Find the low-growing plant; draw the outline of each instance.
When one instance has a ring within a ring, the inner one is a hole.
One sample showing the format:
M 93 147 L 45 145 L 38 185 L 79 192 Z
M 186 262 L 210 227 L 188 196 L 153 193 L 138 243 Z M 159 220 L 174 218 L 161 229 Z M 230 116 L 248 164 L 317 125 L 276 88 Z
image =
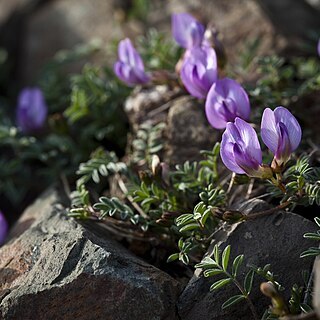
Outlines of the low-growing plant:
M 138 47 L 143 59 L 128 38 L 119 43 L 119 59 L 115 65 L 115 72 L 121 80 L 131 86 L 162 82 L 182 86 L 194 97 L 204 99 L 207 118 L 212 127 L 224 130 L 221 143 L 216 144 L 212 150 L 202 151 L 203 160 L 196 162 L 186 162 L 171 168 L 159 159 L 163 146 L 162 124 L 154 126 L 146 124 L 141 125 L 134 138 L 126 164 L 106 153 L 104 158 L 95 157 L 80 166 L 77 189 L 74 193 L 70 215 L 78 218 L 95 220 L 105 223 L 125 237 L 138 239 L 153 237 L 154 246 L 166 243 L 168 252 L 167 262 L 180 261 L 186 265 L 202 269 L 205 277 L 220 276 L 211 286 L 211 290 L 217 290 L 231 284 L 238 288 L 240 294 L 230 297 L 221 307 L 227 308 L 241 301 L 247 302 L 254 319 L 258 319 L 259 315 L 250 296 L 256 277 L 262 279 L 261 292 L 271 299 L 271 307 L 264 312 L 263 319 L 276 319 L 311 312 L 310 300 L 302 298 L 310 288 L 308 284 L 302 287 L 292 283 L 290 300 L 286 301 L 281 293 L 284 289 L 271 271 L 269 264 L 263 267 L 247 266 L 247 273 L 243 274 L 245 257 L 239 254 L 231 263 L 230 258 L 231 247 L 227 245 L 222 253 L 216 244 L 211 257 L 205 255 L 217 231 L 223 224 L 239 223 L 269 215 L 282 209 L 293 210 L 297 207 L 319 205 L 319 164 L 312 156 L 319 151 L 315 147 L 309 156 L 298 149 L 301 140 L 302 132 L 299 122 L 289 110 L 283 107 L 274 107 L 278 104 L 288 105 L 319 89 L 320 85 L 318 72 L 320 65 L 317 59 L 295 58 L 289 61 L 279 56 L 259 57 L 251 56 L 259 46 L 258 40 L 251 43 L 252 52 L 242 52 L 240 67 L 233 70 L 227 67 L 225 71 L 230 76 L 243 75 L 257 66 L 259 80 L 254 85 L 246 86 L 249 93 L 237 82 L 229 78 L 218 79 L 218 66 L 225 67 L 222 45 L 214 31 L 207 29 L 187 13 L 172 16 L 172 30 L 175 41 L 186 50 L 179 61 L 172 56 L 166 42 L 163 46 L 156 36 L 149 46 Z M 241 194 L 250 199 L 254 186 L 260 191 L 254 195 L 264 197 L 271 203 L 277 203 L 273 208 L 248 214 L 232 208 L 235 194 Z M 100 176 L 109 177 L 109 182 L 116 183 L 120 192 L 117 197 L 110 195 L 94 196 L 90 189 L 99 190 L 101 182 Z M 176 64 L 176 74 L 172 73 L 172 65 L 161 59 L 166 52 Z M 320 251 L 310 247 L 302 256 L 317 255 Z M 261 131 L 258 136 L 255 130 L 261 117 Z M 223 163 L 232 173 L 226 172 L 221 165 L 219 153 Z M 318 239 L 318 235 L 311 233 L 304 237 Z M 248 123 L 251 111 L 254 124 Z M 98 185 L 94 186 L 88 182 L 92 178 Z M 167 73 L 158 70 L 167 67 Z M 185 27 L 192 24 L 192 31 Z M 261 147 L 260 140 L 266 145 Z M 261 105 L 270 107 L 262 109 Z

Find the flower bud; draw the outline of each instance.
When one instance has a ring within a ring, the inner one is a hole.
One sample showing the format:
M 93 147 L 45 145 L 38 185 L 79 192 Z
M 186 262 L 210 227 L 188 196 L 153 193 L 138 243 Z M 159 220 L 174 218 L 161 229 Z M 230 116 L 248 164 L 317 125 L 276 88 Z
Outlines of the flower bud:
M 270 281 L 268 282 L 261 283 L 260 287 L 260 291 L 266 296 L 270 298 L 272 303 L 271 309 L 272 313 L 281 317 L 287 315 L 289 312 L 288 308 L 283 297 L 282 296 L 277 290 L 274 284 Z
M 215 52 L 213 48 L 207 47 L 205 46 L 201 48 L 197 47 L 187 51 L 185 55 L 180 74 L 183 83 L 189 93 L 193 96 L 201 99 L 206 97 L 209 90 L 212 85 L 217 79 L 217 61 Z
M 190 49 L 201 45 L 205 31 L 205 27 L 189 14 L 185 13 L 178 14 L 172 14 L 172 31 L 173 37 L 178 44 L 182 47 L 186 49 Z
M 283 165 L 287 162 L 290 157 L 291 153 L 297 148 L 300 143 L 302 134 L 301 127 L 296 119 L 286 108 L 282 107 L 278 107 L 273 111 L 269 108 L 265 109 L 262 117 L 261 126 L 261 136 L 263 141 L 269 149 L 274 155 L 274 161 L 273 165 L 274 169 L 279 171 Z
M 269 281 L 270 282 L 264 282 L 260 284 L 260 291 L 266 296 L 270 298 L 275 297 L 278 293 L 273 283 Z
M 250 124 L 239 118 L 235 118 L 235 123 L 228 122 L 224 133 L 223 133 L 220 152 L 222 160 L 228 169 L 239 174 L 246 174 L 251 177 L 255 177 L 265 179 L 271 178 L 273 175 L 272 169 L 270 167 L 262 165 L 262 154 L 261 149 L 257 135 L 255 131 Z
M 244 89 L 241 86 L 241 85 L 234 80 L 227 78 L 223 78 L 225 79 L 218 80 L 213 84 L 208 93 L 205 106 L 207 119 L 213 128 L 220 129 L 225 129 L 227 122 L 233 122 L 237 116 L 238 117 L 244 120 L 248 120 L 250 113 L 250 104 L 248 96 Z
M 127 84 L 127 85 L 132 86 L 139 84 L 143 84 L 147 83 L 151 78 L 145 73 L 144 69 L 144 65 L 141 57 L 131 43 L 130 39 L 127 38 L 119 42 L 118 51 L 118 55 L 119 59 L 114 65 L 114 71 L 118 78 Z
M 26 88 L 21 91 L 18 98 L 18 102 L 16 115 L 18 127 L 25 133 L 29 133 L 38 131 L 44 126 L 47 116 L 48 109 L 42 92 L 40 88 L 34 87 L 36 88 Z

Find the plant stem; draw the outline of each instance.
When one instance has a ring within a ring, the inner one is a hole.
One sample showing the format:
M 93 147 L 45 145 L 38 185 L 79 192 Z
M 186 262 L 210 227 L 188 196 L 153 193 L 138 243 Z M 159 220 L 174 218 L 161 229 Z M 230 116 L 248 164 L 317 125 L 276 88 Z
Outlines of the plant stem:
M 244 289 L 238 281 L 231 275 L 227 272 L 225 272 L 228 277 L 232 279 L 233 283 L 234 283 L 241 293 L 245 298 L 246 299 L 252 314 L 254 318 L 254 320 L 259 320 L 259 317 L 255 308 L 252 301 L 249 296 L 245 291 Z
M 125 196 L 131 204 L 137 211 L 142 217 L 148 220 L 149 218 L 149 217 L 143 210 L 136 202 L 134 202 L 133 198 L 128 194 L 128 190 L 125 185 L 124 181 L 122 179 L 118 173 L 116 176 L 116 177 L 118 184 L 121 190 Z
M 266 210 L 262 211 L 247 215 L 243 217 L 243 220 L 252 220 L 261 217 L 269 215 L 274 213 L 275 212 L 285 208 L 286 207 L 291 204 L 291 201 L 287 201 L 273 208 Z

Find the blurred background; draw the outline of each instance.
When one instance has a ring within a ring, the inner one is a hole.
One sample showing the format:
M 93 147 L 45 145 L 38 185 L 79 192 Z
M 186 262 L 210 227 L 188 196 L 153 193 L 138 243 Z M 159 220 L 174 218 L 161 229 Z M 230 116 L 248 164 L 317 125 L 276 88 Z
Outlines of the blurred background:
M 0 47 L 5 48 L 8 52 L 10 63 L 9 81 L 14 87 L 32 84 L 39 75 L 44 65 L 60 50 L 70 49 L 80 44 L 87 43 L 94 40 L 100 45 L 109 45 L 127 36 L 131 38 L 144 33 L 151 27 L 169 34 L 170 26 L 170 15 L 174 12 L 191 12 L 204 23 L 209 23 L 218 29 L 230 62 L 234 61 L 243 47 L 255 41 L 259 41 L 259 53 L 265 54 L 285 50 L 289 54 L 308 54 L 315 47 L 316 35 L 311 33 L 320 29 L 320 0 L 227 0 L 157 0 L 153 1 L 141 0 L 0 0 Z M 66 71 L 81 69 L 79 62 Z M 94 57 L 97 61 L 108 58 L 104 55 Z

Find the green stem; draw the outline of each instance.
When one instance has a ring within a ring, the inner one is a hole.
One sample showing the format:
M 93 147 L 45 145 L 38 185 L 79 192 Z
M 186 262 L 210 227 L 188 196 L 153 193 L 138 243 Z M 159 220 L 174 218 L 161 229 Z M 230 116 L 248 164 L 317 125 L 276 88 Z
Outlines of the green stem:
M 259 320 L 259 317 L 255 308 L 252 301 L 249 296 L 239 282 L 239 281 L 227 272 L 225 272 L 226 275 L 230 278 L 231 278 L 236 287 L 238 288 L 241 293 L 245 298 L 246 299 L 252 314 L 254 318 L 254 320 Z

